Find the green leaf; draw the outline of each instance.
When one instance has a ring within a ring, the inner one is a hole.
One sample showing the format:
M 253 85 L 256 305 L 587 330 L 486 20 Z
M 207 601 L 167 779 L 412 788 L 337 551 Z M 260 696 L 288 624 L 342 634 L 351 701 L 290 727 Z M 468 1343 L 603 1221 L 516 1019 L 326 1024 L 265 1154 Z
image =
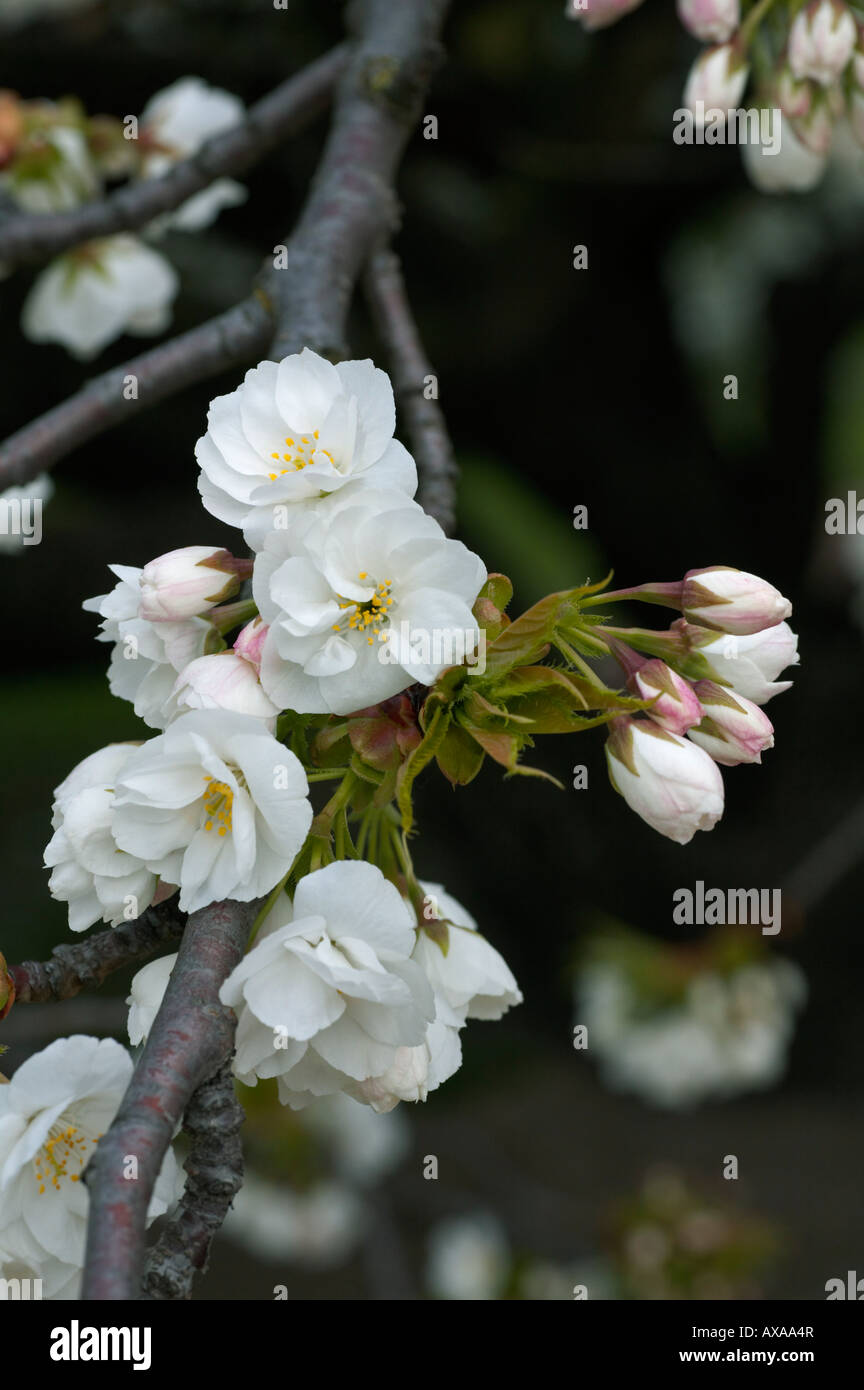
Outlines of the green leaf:
M 438 767 L 451 784 L 461 786 L 468 785 L 479 772 L 484 760 L 484 751 L 474 739 L 463 729 L 454 723 L 450 727 L 438 751 L 437 758 Z

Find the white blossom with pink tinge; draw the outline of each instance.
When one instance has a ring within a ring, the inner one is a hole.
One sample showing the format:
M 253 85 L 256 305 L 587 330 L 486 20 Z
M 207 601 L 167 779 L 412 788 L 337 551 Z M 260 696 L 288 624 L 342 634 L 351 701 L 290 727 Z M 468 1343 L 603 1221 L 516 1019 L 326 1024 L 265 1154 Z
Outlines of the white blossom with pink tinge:
M 732 43 L 707 49 L 696 61 L 691 69 L 684 90 L 683 105 L 697 116 L 704 117 L 710 109 L 724 111 L 737 108 L 747 83 L 749 70 Z
M 695 37 L 704 42 L 723 43 L 730 39 L 740 23 L 740 7 L 739 0 L 677 0 L 677 13 L 684 27 Z
M 691 685 L 658 657 L 648 661 L 634 674 L 629 683 L 631 688 L 641 699 L 655 699 L 655 703 L 645 712 L 660 726 L 673 734 L 682 735 L 703 719 L 703 712 L 699 701 Z
M 702 723 L 689 731 L 689 737 L 717 762 L 725 766 L 733 766 L 743 763 L 761 763 L 761 753 L 774 745 L 773 726 L 761 709 L 736 691 L 722 687 L 710 681 L 699 681 L 695 689 L 705 713 Z
M 731 634 L 752 634 L 780 623 L 792 613 L 792 605 L 780 592 L 766 581 L 750 573 L 723 566 L 688 571 L 684 579 L 681 608 L 688 621 Z
M 667 732 L 650 720 L 635 720 L 628 716 L 616 721 L 605 747 L 609 775 L 613 786 L 637 814 L 659 833 L 681 844 L 687 844 L 698 830 L 711 830 L 721 817 L 724 809 L 724 792 L 721 773 L 710 756 L 687 739 Z
M 837 0 L 816 0 L 797 15 L 791 27 L 789 41 L 789 65 L 797 78 L 811 78 L 824 86 L 832 84 L 841 74 L 851 59 L 857 40 L 857 31 L 855 21 L 849 9 Z

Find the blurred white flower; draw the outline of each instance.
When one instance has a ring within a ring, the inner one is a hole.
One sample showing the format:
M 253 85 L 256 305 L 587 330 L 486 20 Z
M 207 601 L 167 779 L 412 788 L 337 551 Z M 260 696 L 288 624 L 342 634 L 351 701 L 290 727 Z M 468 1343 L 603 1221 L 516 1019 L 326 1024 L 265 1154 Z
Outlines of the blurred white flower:
M 139 138 L 145 151 L 142 163 L 142 177 L 151 178 L 163 175 L 176 163 L 193 155 L 213 136 L 243 123 L 246 113 L 242 101 L 231 93 L 211 86 L 199 78 L 190 76 L 178 80 L 149 100 L 141 116 L 139 124 Z M 158 220 L 157 231 L 167 227 L 184 231 L 197 231 L 209 226 L 223 209 L 246 201 L 247 190 L 233 179 L 219 178 L 167 216 Z
M 721 1098 L 772 1086 L 782 1076 L 797 1014 L 806 996 L 806 982 L 801 970 L 790 961 L 780 959 L 744 966 L 728 974 L 706 971 L 692 980 L 680 1005 L 650 1011 L 626 972 L 610 962 L 595 962 L 585 967 L 579 975 L 577 1006 L 579 1022 L 586 1025 L 590 1052 L 599 1059 L 603 1079 L 612 1089 L 635 1092 L 649 1103 L 666 1108 L 685 1107 L 706 1099 Z
M 36 343 L 59 343 L 79 360 L 90 360 L 121 335 L 156 336 L 165 330 L 171 321 L 172 305 L 180 284 L 175 271 L 166 259 L 132 235 L 124 233 L 102 240 L 86 243 L 56 260 L 40 273 L 31 289 L 21 314 L 24 335 Z
M 339 1177 L 358 1186 L 373 1186 L 399 1165 L 410 1149 L 410 1129 L 403 1112 L 397 1109 L 385 1114 L 378 1114 L 368 1106 L 358 1104 L 343 1092 L 319 1098 L 305 1110 L 303 1118 L 307 1127 L 324 1141 L 328 1148 L 331 1161 Z
M 321 1182 L 307 1192 L 297 1192 L 286 1186 L 268 1181 L 253 1173 L 248 1173 L 222 1228 L 226 1236 L 258 1257 L 276 1263 L 288 1262 L 312 1269 L 333 1268 L 349 1257 L 364 1232 L 367 1216 L 362 1198 L 340 1183 Z
M 426 1281 L 430 1292 L 438 1299 L 483 1301 L 496 1300 L 502 1297 L 510 1271 L 511 1259 L 506 1236 L 501 1224 L 489 1213 L 477 1212 L 439 1222 L 432 1230 L 429 1238 L 426 1268 Z
M 26 157 L 0 174 L 0 185 L 23 211 L 36 214 L 48 214 L 66 211 L 98 195 L 100 188 L 98 174 L 90 156 L 84 133 L 74 126 L 52 125 L 40 132 L 42 146 L 38 158 Z

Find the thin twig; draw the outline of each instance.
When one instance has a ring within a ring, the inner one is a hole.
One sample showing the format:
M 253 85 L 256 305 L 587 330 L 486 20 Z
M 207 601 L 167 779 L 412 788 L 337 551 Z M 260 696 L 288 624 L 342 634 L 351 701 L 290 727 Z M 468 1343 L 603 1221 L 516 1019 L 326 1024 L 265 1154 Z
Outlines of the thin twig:
M 17 213 L 0 219 L 0 263 L 7 267 L 43 261 L 79 243 L 143 227 L 205 189 L 217 178 L 242 174 L 283 141 L 307 125 L 325 109 L 334 86 L 347 61 L 348 47 L 342 44 L 287 80 L 250 108 L 243 123 L 211 137 L 189 158 L 177 163 L 161 177 L 132 182 L 97 201 L 89 202 L 67 211 L 47 214 Z
M 70 998 L 85 989 L 97 988 L 109 974 L 128 965 L 142 961 L 176 942 L 183 933 L 186 919 L 173 898 L 147 910 L 135 920 L 85 938 L 75 943 L 63 943 L 54 949 L 49 960 L 43 963 L 30 961 L 8 967 L 16 988 L 16 1004 L 39 1003 Z
M 235 1020 L 233 1012 L 218 1001 L 219 988 L 241 958 L 259 903 L 216 902 L 190 915 L 164 999 L 131 1082 L 110 1129 L 102 1138 L 84 1174 L 91 1200 L 82 1298 L 93 1300 L 129 1300 L 138 1297 L 147 1211 L 166 1152 L 194 1092 L 221 1068 L 232 1051 Z M 137 1180 L 127 1180 L 129 1155 L 137 1159 Z
M 246 1115 L 236 1097 L 231 1066 L 228 1061 L 216 1074 L 197 1089 L 186 1110 L 183 1127 L 192 1142 L 184 1167 L 188 1175 L 184 1195 L 148 1258 L 142 1291 L 147 1298 L 180 1300 L 190 1298 L 194 1274 L 206 1272 L 212 1240 L 224 1221 L 243 1180 L 243 1153 L 240 1133 Z
M 438 380 L 426 356 L 409 303 L 399 258 L 390 248 L 381 248 L 372 255 L 366 270 L 364 283 L 368 301 L 387 352 L 397 402 L 406 423 L 419 474 L 418 500 L 427 512 L 435 517 L 446 532 L 451 532 L 455 523 L 455 486 L 458 470 L 451 441 L 437 397 Z

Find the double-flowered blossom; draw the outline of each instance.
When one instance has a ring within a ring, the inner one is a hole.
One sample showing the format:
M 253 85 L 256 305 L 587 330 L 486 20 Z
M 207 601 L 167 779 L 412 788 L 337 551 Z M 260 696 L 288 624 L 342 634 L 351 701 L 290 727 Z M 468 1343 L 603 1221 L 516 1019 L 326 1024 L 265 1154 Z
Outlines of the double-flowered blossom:
M 356 486 L 299 517 L 288 530 L 272 532 L 254 563 L 253 589 L 258 608 L 269 629 L 262 647 L 260 676 L 263 688 L 276 705 L 303 713 L 347 713 L 394 696 L 416 681 L 429 685 L 445 667 L 459 662 L 480 636 L 471 608 L 487 576 L 483 562 L 460 542 L 447 538 L 436 521 L 403 494 Z
M 18 1260 L 47 1281 L 42 1293 L 48 1297 L 75 1297 L 76 1274 L 83 1265 L 89 1197 L 82 1177 L 97 1143 L 112 1122 L 132 1075 L 132 1061 L 125 1049 L 112 1040 L 77 1035 L 54 1042 L 22 1063 L 8 1084 L 0 1085 L 0 1260 L 5 1264 Z M 168 1149 L 148 1212 L 148 1223 L 166 1211 L 179 1197 L 179 1174 L 172 1150 Z
M 421 966 L 410 958 L 415 944 L 415 923 L 397 889 L 372 864 L 342 860 L 301 878 L 292 904 L 284 895 L 275 904 L 254 946 L 220 989 L 221 1001 L 238 1011 L 236 1072 L 249 1085 L 259 1078 L 278 1076 L 280 1099 L 298 1109 L 314 1097 L 340 1091 L 381 1076 L 396 1064 L 398 1050 L 421 1045 L 435 1016 L 434 993 Z
M 287 873 L 307 834 L 312 818 L 306 776 L 298 759 L 253 717 L 219 710 L 200 710 L 180 715 L 163 734 L 145 743 L 133 753 L 117 777 L 112 814 L 112 832 L 119 847 L 140 857 L 154 874 L 180 887 L 179 906 L 188 913 L 222 898 L 248 902 L 270 891 Z
M 115 926 L 138 917 L 152 902 L 157 888 L 157 878 L 134 852 L 125 852 L 118 846 L 113 833 L 113 807 L 116 778 L 138 745 L 113 743 L 84 759 L 55 790 L 52 823 L 54 834 L 45 851 L 44 864 L 52 870 L 48 885 L 53 897 L 68 904 L 69 928 L 80 932 L 100 920 Z
M 350 863 L 331 865 L 301 880 L 293 904 L 283 895 L 265 920 L 256 946 L 227 981 L 221 997 L 239 1012 L 236 1072 L 246 1084 L 277 1075 L 282 1101 L 300 1109 L 317 1095 L 341 1092 L 384 1113 L 401 1101 L 421 1101 L 459 1068 L 462 1058 L 460 1032 L 469 1018 L 495 1020 L 523 999 L 515 980 L 500 954 L 480 935 L 473 917 L 438 884 L 423 883 L 431 931 L 419 930 L 406 903 L 373 865 Z M 128 1033 L 134 1045 L 146 1039 L 162 1000 L 177 955 L 150 962 L 132 979 Z
M 110 565 L 119 582 L 111 592 L 85 601 L 84 610 L 98 613 L 103 619 L 98 640 L 115 644 L 109 666 L 109 685 L 112 693 L 132 703 L 136 713 L 152 728 L 162 729 L 176 710 L 176 703 L 172 703 L 178 676 L 195 658 L 203 656 L 213 632 L 212 624 L 199 616 L 177 621 L 153 622 L 140 616 L 143 570 L 132 566 Z
M 266 361 L 251 369 L 238 389 L 211 402 L 207 432 L 197 443 L 196 454 L 201 470 L 199 487 L 204 505 L 216 518 L 243 528 L 248 542 L 257 548 L 274 525 L 284 527 L 292 508 L 338 490 L 357 479 L 378 488 L 395 489 L 412 498 L 417 486 L 416 466 L 404 447 L 394 439 L 395 405 L 389 377 L 369 361 L 347 361 L 335 365 L 306 348 L 278 362 Z

